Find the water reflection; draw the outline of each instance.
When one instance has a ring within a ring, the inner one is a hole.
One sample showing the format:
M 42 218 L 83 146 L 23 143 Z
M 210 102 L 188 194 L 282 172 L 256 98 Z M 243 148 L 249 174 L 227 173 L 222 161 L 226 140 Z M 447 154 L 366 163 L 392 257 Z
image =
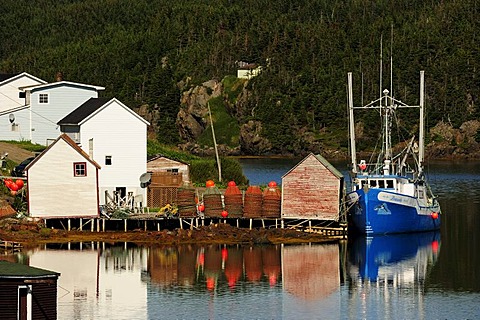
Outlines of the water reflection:
M 420 233 L 376 236 L 374 237 L 360 237 L 356 238 L 352 245 L 350 253 L 350 265 L 349 272 L 354 284 L 358 281 L 366 282 L 379 282 L 399 287 L 423 282 L 426 278 L 427 272 L 436 262 L 439 254 L 440 246 L 440 233 L 436 232 L 428 232 L 426 233 Z
M 435 263 L 440 252 L 440 237 L 438 233 L 424 233 L 420 234 L 358 238 L 347 248 L 345 242 L 326 244 L 290 245 L 198 245 L 143 247 L 131 245 L 110 245 L 103 243 L 70 244 L 66 247 L 50 245 L 29 252 L 16 255 L 14 260 L 61 273 L 58 290 L 58 309 L 59 319 L 93 319 L 102 318 L 129 319 L 207 318 L 299 318 L 311 318 L 327 309 L 331 318 L 356 318 L 363 313 L 366 317 L 381 316 L 374 311 L 393 308 L 393 301 L 406 300 L 416 305 L 415 310 L 421 309 L 418 303 L 425 294 L 424 286 L 430 270 Z M 373 290 L 381 290 L 384 299 L 365 300 L 366 295 Z M 398 288 L 414 289 L 415 302 L 410 301 L 411 294 L 402 295 Z M 342 298 L 341 287 L 348 287 L 348 295 Z M 398 295 L 397 300 L 391 300 L 392 295 Z

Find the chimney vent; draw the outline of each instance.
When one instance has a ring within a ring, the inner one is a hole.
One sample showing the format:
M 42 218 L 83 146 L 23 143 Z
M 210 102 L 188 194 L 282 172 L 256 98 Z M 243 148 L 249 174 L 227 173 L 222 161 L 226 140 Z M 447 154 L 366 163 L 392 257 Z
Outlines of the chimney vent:
M 59 72 L 56 73 L 55 77 L 55 81 L 59 82 L 62 81 L 63 81 L 63 73 L 59 71 Z

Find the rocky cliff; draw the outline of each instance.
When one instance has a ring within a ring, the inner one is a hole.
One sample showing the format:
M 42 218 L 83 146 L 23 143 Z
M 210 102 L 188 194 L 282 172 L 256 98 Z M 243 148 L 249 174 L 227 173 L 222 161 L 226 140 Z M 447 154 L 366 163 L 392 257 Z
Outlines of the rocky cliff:
M 209 145 L 202 145 L 198 140 L 206 130 L 210 130 L 209 123 L 208 102 L 215 98 L 220 98 L 227 113 L 236 120 L 239 132 L 237 145 L 218 144 L 218 149 L 221 155 L 280 155 L 299 156 L 312 152 L 319 152 L 330 158 L 347 158 L 347 150 L 326 146 L 317 139 L 315 134 L 303 128 L 295 128 L 296 136 L 288 151 L 272 150 L 272 144 L 264 133 L 264 124 L 258 120 L 241 120 L 248 119 L 247 108 L 248 99 L 251 93 L 247 88 L 248 81 L 242 81 L 235 84 L 241 87 L 236 96 L 232 98 L 230 88 L 225 88 L 223 81 L 211 80 L 197 86 L 193 86 L 183 92 L 180 99 L 181 105 L 176 121 L 178 131 L 182 141 L 180 148 L 191 153 L 199 155 L 214 155 L 213 143 Z M 436 159 L 463 158 L 480 159 L 480 133 L 480 121 L 473 120 L 464 123 L 458 128 L 454 128 L 450 123 L 440 122 L 428 131 L 427 136 L 426 157 Z M 147 109 L 139 109 L 139 113 L 152 123 L 156 123 L 155 119 L 160 115 L 153 113 L 149 113 Z M 150 128 L 151 133 L 158 132 L 158 128 Z M 214 124 L 221 119 L 213 117 Z

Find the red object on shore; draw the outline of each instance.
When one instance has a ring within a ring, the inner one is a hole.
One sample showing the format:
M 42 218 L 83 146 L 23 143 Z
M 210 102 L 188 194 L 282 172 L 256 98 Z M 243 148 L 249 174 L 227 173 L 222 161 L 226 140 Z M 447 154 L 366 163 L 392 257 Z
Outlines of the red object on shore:
M 206 181 L 206 186 L 207 188 L 214 187 L 215 185 L 215 184 L 213 180 L 210 180 Z
M 236 184 L 235 181 L 229 181 L 228 184 L 229 187 L 233 187 L 237 185 Z
M 17 179 L 15 182 L 15 183 L 18 187 L 20 190 L 24 185 L 24 181 L 20 179 Z
M 269 181 L 268 187 L 273 188 L 277 186 L 277 183 L 275 181 L 271 181 L 270 183 Z

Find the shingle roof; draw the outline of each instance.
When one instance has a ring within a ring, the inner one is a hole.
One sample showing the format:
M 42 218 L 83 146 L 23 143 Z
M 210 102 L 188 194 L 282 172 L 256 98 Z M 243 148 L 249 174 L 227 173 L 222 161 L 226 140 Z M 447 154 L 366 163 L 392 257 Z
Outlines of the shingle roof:
M 87 117 L 100 108 L 106 103 L 112 99 L 106 98 L 91 98 L 88 100 L 62 119 L 57 123 L 59 125 L 78 124 Z
M 0 261 L 0 278 L 57 278 L 61 274 L 56 272 L 29 266 L 17 263 L 14 263 L 6 261 Z

